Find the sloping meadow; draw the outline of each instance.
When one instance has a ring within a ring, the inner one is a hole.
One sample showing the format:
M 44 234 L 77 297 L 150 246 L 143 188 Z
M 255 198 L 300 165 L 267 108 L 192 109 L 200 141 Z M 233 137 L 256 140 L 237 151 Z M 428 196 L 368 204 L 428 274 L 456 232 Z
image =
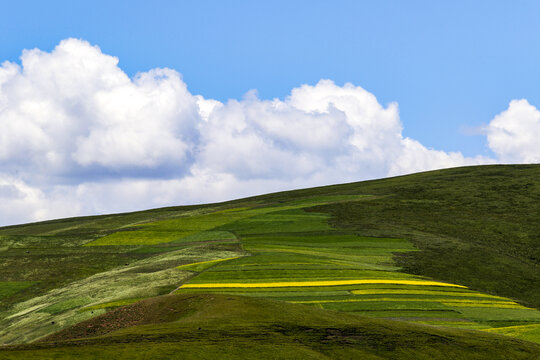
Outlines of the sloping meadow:
M 437 326 L 490 331 L 540 343 L 540 311 L 497 293 L 476 291 L 460 283 L 445 281 L 445 277 L 428 277 L 404 272 L 400 265 L 407 255 L 420 252 L 409 239 L 411 232 L 404 231 L 402 236 L 395 236 L 397 227 L 389 226 L 386 235 L 372 224 L 362 227 L 340 226 L 335 209 L 360 208 L 369 210 L 372 204 L 392 202 L 389 194 L 359 194 L 358 186 L 349 184 L 258 197 L 227 203 L 202 206 L 160 209 L 136 213 L 62 220 L 0 229 L 0 255 L 2 259 L 0 277 L 0 343 L 11 344 L 34 341 L 77 323 L 139 300 L 165 294 L 217 293 L 273 299 L 378 318 L 395 319 Z

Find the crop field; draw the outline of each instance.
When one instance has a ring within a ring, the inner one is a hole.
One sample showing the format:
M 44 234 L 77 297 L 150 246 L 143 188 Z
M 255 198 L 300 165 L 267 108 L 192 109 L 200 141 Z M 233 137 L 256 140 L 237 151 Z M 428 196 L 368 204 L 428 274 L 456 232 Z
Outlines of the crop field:
M 217 262 L 201 271 L 178 289 L 175 293 L 221 293 L 262 297 L 382 318 L 406 320 L 430 325 L 472 329 L 490 329 L 511 324 L 540 323 L 540 312 L 503 297 L 473 291 L 464 286 L 407 274 L 400 272 L 393 259 L 396 253 L 416 251 L 410 242 L 403 239 L 360 236 L 354 233 L 328 227 L 327 217 L 323 214 L 296 209 L 288 209 L 244 218 L 231 223 L 220 225 L 219 229 L 235 233 L 250 256 Z
M 150 245 L 173 242 L 187 242 L 217 240 L 234 237 L 231 233 L 220 231 L 210 231 L 228 223 L 237 223 L 233 230 L 237 233 L 249 232 L 249 229 L 255 228 L 260 232 L 272 232 L 275 225 L 279 226 L 285 231 L 289 228 L 294 230 L 303 229 L 315 231 L 331 229 L 326 223 L 318 221 L 319 218 L 327 218 L 327 215 L 307 216 L 301 212 L 301 207 L 326 204 L 330 201 L 340 201 L 364 198 L 357 196 L 335 196 L 333 197 L 323 197 L 315 198 L 310 201 L 292 202 L 286 205 L 274 207 L 242 208 L 235 208 L 207 213 L 194 212 L 188 213 L 181 217 L 127 227 L 123 229 L 85 244 L 85 246 Z M 243 219 L 247 219 L 241 223 L 236 222 Z
M 331 310 L 380 319 L 399 320 L 441 328 L 480 330 L 540 343 L 540 312 L 535 307 L 535 272 L 527 272 L 527 276 L 500 281 L 502 291 L 493 285 L 496 281 L 485 275 L 477 279 L 473 270 L 490 261 L 508 264 L 511 260 L 492 257 L 475 259 L 474 268 L 466 253 L 460 253 L 468 273 L 463 275 L 460 267 L 448 265 L 454 258 L 422 258 L 432 244 L 448 248 L 454 246 L 475 252 L 476 248 L 459 242 L 447 228 L 453 227 L 439 218 L 436 226 L 445 236 L 434 235 L 421 226 L 439 211 L 440 199 L 392 199 L 389 189 L 375 195 L 364 195 L 351 185 L 324 189 L 305 190 L 294 193 L 273 194 L 221 204 L 160 209 L 134 213 L 61 220 L 0 229 L 0 345 L 32 342 L 71 326 L 146 299 L 168 294 L 177 294 L 181 296 L 240 295 L 254 301 L 283 301 L 315 311 Z M 370 209 L 379 207 L 384 202 L 386 211 L 402 206 L 401 212 L 394 214 L 382 230 L 378 220 L 385 218 L 380 207 L 377 219 L 372 219 Z M 536 261 L 535 255 L 525 247 L 514 251 L 524 264 Z M 416 211 L 427 210 L 420 226 L 408 217 Z M 525 231 L 537 232 L 524 227 L 516 238 L 525 244 L 533 235 L 523 235 Z M 512 289 L 513 283 L 523 289 L 523 297 Z M 403 231 L 400 221 L 416 224 Z M 416 194 L 417 187 L 405 194 Z M 353 209 L 344 215 L 343 209 Z M 466 227 L 467 218 L 460 224 Z
M 531 325 L 510 326 L 487 329 L 488 332 L 493 333 L 516 337 L 526 340 L 530 341 L 537 342 L 540 337 L 540 324 L 529 324 Z

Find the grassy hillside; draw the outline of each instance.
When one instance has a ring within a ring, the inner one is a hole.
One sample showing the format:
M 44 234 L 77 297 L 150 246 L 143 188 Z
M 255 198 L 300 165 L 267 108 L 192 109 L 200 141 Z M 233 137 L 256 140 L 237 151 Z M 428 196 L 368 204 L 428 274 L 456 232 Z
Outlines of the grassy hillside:
M 28 343 L 65 329 L 83 321 L 107 321 L 99 316 L 146 298 L 172 293 L 182 295 L 173 299 L 208 299 L 209 294 L 226 294 L 239 301 L 262 301 L 234 297 L 238 295 L 276 300 L 281 307 L 307 309 L 307 314 L 336 314 L 332 310 L 378 318 L 373 324 L 395 319 L 404 320 L 416 329 L 446 331 L 457 336 L 499 340 L 480 333 L 467 333 L 462 329 L 474 329 L 540 342 L 540 223 L 540 166 L 485 166 L 443 170 L 387 179 L 270 194 L 218 204 L 168 208 L 125 214 L 68 219 L 0 228 L 0 344 Z M 389 353 L 366 351 L 367 342 L 353 346 L 354 350 L 386 357 Z M 384 325 L 397 334 L 404 323 L 391 322 Z M 416 347 L 415 356 L 434 353 L 426 347 Z M 258 329 L 256 316 L 251 314 L 244 320 Z M 103 344 L 84 342 L 95 352 Z M 508 343 L 504 346 L 534 346 L 526 343 Z M 455 341 L 450 343 L 458 355 L 461 350 Z M 316 349 L 318 355 L 337 349 Z M 300 357 L 307 348 L 295 347 Z M 52 344 L 43 353 L 53 354 Z M 516 359 L 521 350 L 511 353 Z
M 397 259 L 405 272 L 425 275 L 468 286 L 481 291 L 517 299 L 523 304 L 540 308 L 540 214 L 540 165 L 521 166 L 485 166 L 453 169 L 359 184 L 356 191 L 379 195 L 378 199 L 367 204 L 359 202 L 329 206 L 323 209 L 333 215 L 331 223 L 337 227 L 357 230 L 364 234 L 406 237 L 421 251 L 403 254 Z
M 34 359 L 46 357 L 58 359 L 76 357 L 82 359 L 107 358 L 151 359 L 168 358 L 199 359 L 236 359 L 251 358 L 264 359 L 287 358 L 318 359 L 342 358 L 383 359 L 431 359 L 435 358 L 500 359 L 531 359 L 540 354 L 540 345 L 486 333 L 428 327 L 419 325 L 368 318 L 305 306 L 255 298 L 220 295 L 170 295 L 145 300 L 110 312 L 97 318 L 86 321 L 31 345 L 12 347 L 0 350 L 0 357 L 7 359 Z

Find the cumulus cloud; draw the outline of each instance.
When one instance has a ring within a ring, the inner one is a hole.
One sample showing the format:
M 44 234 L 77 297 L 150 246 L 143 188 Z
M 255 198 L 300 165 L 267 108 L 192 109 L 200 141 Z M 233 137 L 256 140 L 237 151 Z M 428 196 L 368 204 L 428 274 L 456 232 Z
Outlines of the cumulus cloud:
M 488 145 L 497 156 L 501 162 L 508 163 L 531 163 L 540 162 L 540 148 L 539 144 L 540 134 L 540 111 L 526 100 L 522 99 L 511 101 L 508 108 L 493 119 L 486 128 Z
M 349 84 L 340 87 L 329 80 L 294 88 L 286 99 L 260 100 L 255 91 L 248 92 L 242 99 L 223 102 L 191 94 L 178 72 L 170 69 L 154 69 L 129 78 L 118 66 L 118 59 L 83 40 L 66 39 L 52 51 L 24 50 L 19 64 L 5 61 L 0 67 L 0 224 L 39 220 L 55 217 L 134 210 L 167 205 L 217 201 L 272 191 L 366 179 L 469 164 L 492 163 L 493 159 L 482 157 L 470 157 L 427 148 L 413 139 L 403 137 L 397 104 L 381 105 L 373 94 L 360 87 Z M 538 111 L 525 101 L 512 102 L 509 109 L 494 119 L 488 130 L 489 145 L 503 161 L 536 161 L 540 155 L 529 138 L 540 131 Z M 521 139 L 519 144 L 512 143 L 512 139 Z
M 32 221 L 71 216 L 81 212 L 80 203 L 72 201 L 72 198 L 59 186 L 49 192 L 36 187 L 33 187 L 21 180 L 0 174 L 0 218 L 3 225 L 19 223 L 25 221 Z
M 98 47 L 76 39 L 63 40 L 51 53 L 34 50 L 23 51 L 20 66 L 6 61 L 0 69 L 0 160 L 4 166 L 33 168 L 42 173 L 60 175 L 70 178 L 92 167 L 94 172 L 151 169 L 163 167 L 178 168 L 187 160 L 197 134 L 195 129 L 199 116 L 196 98 L 190 94 L 177 72 L 167 69 L 157 69 L 142 73 L 131 79 L 117 66 L 118 58 L 103 54 Z

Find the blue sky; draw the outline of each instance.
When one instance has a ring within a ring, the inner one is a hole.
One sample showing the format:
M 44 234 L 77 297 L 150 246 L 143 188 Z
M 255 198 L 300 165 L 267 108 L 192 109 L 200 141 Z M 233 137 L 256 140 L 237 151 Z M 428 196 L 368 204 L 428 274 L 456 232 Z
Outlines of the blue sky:
M 311 1 L 46 1 L 28 1 L 6 2 L 0 15 L 0 59 L 16 61 L 23 48 L 53 49 L 60 40 L 70 37 L 82 38 L 100 46 L 103 52 L 120 58 L 120 67 L 130 75 L 157 67 L 170 67 L 180 72 L 192 93 L 220 100 L 239 98 L 249 89 L 257 89 L 261 98 L 286 97 L 293 87 L 306 83 L 314 84 L 323 77 L 340 84 L 351 82 L 373 93 L 381 103 L 398 102 L 405 135 L 415 138 L 427 146 L 450 151 L 460 151 L 469 156 L 489 152 L 484 140 L 475 136 L 464 136 L 473 128 L 487 123 L 513 99 L 526 98 L 533 104 L 539 104 L 540 56 L 540 3 L 536 1 Z
M 215 201 L 271 191 L 382 177 L 432 169 L 473 164 L 540 162 L 540 110 L 540 66 L 540 1 L 254 1 L 53 1 L 5 1 L 0 12 L 0 225 L 63 216 L 133 210 L 168 205 Z

